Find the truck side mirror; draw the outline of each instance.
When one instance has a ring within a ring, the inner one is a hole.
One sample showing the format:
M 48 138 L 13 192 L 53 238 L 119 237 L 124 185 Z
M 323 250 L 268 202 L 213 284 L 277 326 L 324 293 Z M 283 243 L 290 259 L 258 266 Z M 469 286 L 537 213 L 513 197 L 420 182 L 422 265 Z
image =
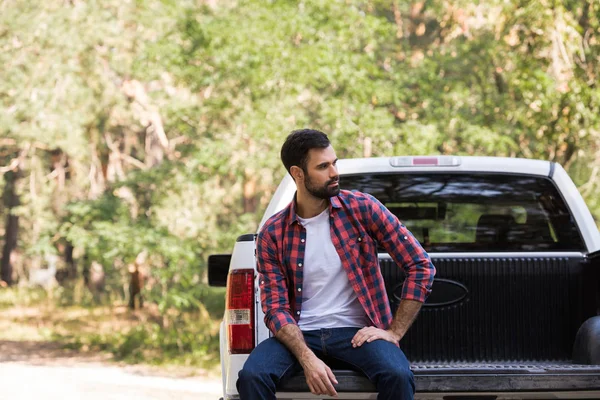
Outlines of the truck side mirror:
M 225 287 L 227 283 L 227 279 L 231 258 L 231 254 L 216 254 L 208 256 L 208 282 L 210 286 L 219 287 Z

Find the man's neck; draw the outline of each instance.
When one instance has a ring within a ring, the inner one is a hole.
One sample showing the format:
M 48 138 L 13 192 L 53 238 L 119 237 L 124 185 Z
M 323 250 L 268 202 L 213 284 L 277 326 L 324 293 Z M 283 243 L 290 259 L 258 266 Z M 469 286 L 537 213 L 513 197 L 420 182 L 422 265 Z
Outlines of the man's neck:
M 299 190 L 296 195 L 296 214 L 300 217 L 305 219 L 314 217 L 322 213 L 329 205 L 329 200 L 317 198 L 306 192 L 302 192 Z

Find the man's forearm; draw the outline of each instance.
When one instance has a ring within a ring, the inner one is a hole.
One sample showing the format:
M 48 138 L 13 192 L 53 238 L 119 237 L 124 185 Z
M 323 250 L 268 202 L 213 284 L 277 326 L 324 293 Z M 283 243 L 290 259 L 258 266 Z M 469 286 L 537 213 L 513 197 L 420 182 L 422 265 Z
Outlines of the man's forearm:
M 307 384 L 313 394 L 317 395 L 324 394 L 335 397 L 337 393 L 333 385 L 338 384 L 335 376 L 329 367 L 313 353 L 311 349 L 307 346 L 302 333 L 298 326 L 294 324 L 287 324 L 280 329 L 274 337 L 282 343 L 292 352 L 299 362 L 304 370 Z
M 275 337 L 289 349 L 304 367 L 304 361 L 314 354 L 306 344 L 303 334 L 297 325 L 293 324 L 287 324 L 276 333 Z
M 401 300 L 395 315 L 389 329 L 392 333 L 398 337 L 398 341 L 402 339 L 416 318 L 421 308 L 423 303 L 413 300 L 404 299 Z

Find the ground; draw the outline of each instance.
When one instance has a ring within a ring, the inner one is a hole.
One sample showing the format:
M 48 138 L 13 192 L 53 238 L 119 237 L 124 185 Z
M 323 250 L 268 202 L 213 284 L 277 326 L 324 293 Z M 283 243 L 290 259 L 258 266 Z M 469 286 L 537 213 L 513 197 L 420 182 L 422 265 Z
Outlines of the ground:
M 84 348 L 68 349 L 62 344 L 52 340 L 56 332 L 72 332 L 73 327 L 84 330 L 118 329 L 125 325 L 135 323 L 137 316 L 126 318 L 107 318 L 105 311 L 79 309 L 59 310 L 38 305 L 34 307 L 9 307 L 0 309 L 0 375 L 2 381 L 0 398 L 66 400 L 115 400 L 136 399 L 165 400 L 218 399 L 222 390 L 217 370 L 181 365 L 168 365 L 154 366 L 142 364 L 133 365 L 115 361 L 112 355 Z
M 143 366 L 126 366 L 113 363 L 105 356 L 87 354 L 82 357 L 73 351 L 65 351 L 54 344 L 39 342 L 0 341 L 0 376 L 2 376 L 2 394 L 0 398 L 19 399 L 77 400 L 81 399 L 96 400 L 122 400 L 137 399 L 160 400 L 175 399 L 179 400 L 218 399 L 222 390 L 219 379 L 203 374 L 185 377 L 181 375 L 189 375 L 189 371 Z

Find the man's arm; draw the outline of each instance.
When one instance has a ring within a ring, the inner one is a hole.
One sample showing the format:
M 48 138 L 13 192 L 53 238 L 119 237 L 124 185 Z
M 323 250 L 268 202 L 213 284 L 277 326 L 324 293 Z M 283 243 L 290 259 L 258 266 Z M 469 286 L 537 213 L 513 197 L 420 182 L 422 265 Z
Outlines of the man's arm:
M 396 263 L 404 269 L 406 276 L 401 295 L 401 300 L 413 300 L 423 303 L 430 293 L 436 271 L 426 251 L 408 229 L 381 203 L 371 195 L 365 194 L 369 201 L 369 208 L 368 229 L 371 234 L 385 249 Z
M 304 370 L 307 383 L 311 392 L 316 395 L 322 395 L 337 396 L 337 393 L 333 385 L 338 383 L 335 376 L 329 367 L 313 353 L 313 352 L 306 344 L 302 333 L 298 326 L 294 324 L 288 324 L 279 330 L 275 337 L 287 347 L 294 355 L 298 360 Z
M 265 315 L 264 320 L 266 325 L 275 336 L 280 329 L 288 324 L 297 324 L 292 314 L 288 294 L 288 286 L 286 277 L 277 255 L 277 248 L 269 232 L 264 229 L 259 234 L 256 241 L 257 251 L 257 270 L 259 274 L 259 284 L 261 291 L 261 305 Z
M 388 330 L 383 330 L 373 327 L 362 328 L 351 341 L 355 347 L 376 339 L 383 339 L 397 344 L 404 336 L 414 321 L 431 290 L 435 273 L 435 269 L 429 257 L 418 241 L 398 219 L 387 208 L 371 195 L 366 195 L 370 202 L 368 219 L 368 229 L 371 234 L 386 250 L 398 265 L 402 266 L 407 275 L 402 292 L 401 300 L 398 309 Z
M 391 333 L 395 336 L 398 342 L 402 339 L 416 318 L 421 308 L 423 303 L 415 300 L 404 299 L 400 301 L 398 308 L 391 324 L 388 330 Z
M 283 343 L 299 361 L 304 370 L 308 386 L 313 394 L 336 396 L 337 392 L 332 385 L 338 383 L 330 368 L 314 354 L 306 344 L 302 333 L 292 315 L 288 294 L 287 279 L 282 271 L 282 267 L 276 256 L 276 246 L 268 232 L 262 231 L 257 238 L 257 267 L 259 274 L 259 283 L 261 290 L 261 303 L 265 317 L 266 326 L 274 333 L 276 339 Z

